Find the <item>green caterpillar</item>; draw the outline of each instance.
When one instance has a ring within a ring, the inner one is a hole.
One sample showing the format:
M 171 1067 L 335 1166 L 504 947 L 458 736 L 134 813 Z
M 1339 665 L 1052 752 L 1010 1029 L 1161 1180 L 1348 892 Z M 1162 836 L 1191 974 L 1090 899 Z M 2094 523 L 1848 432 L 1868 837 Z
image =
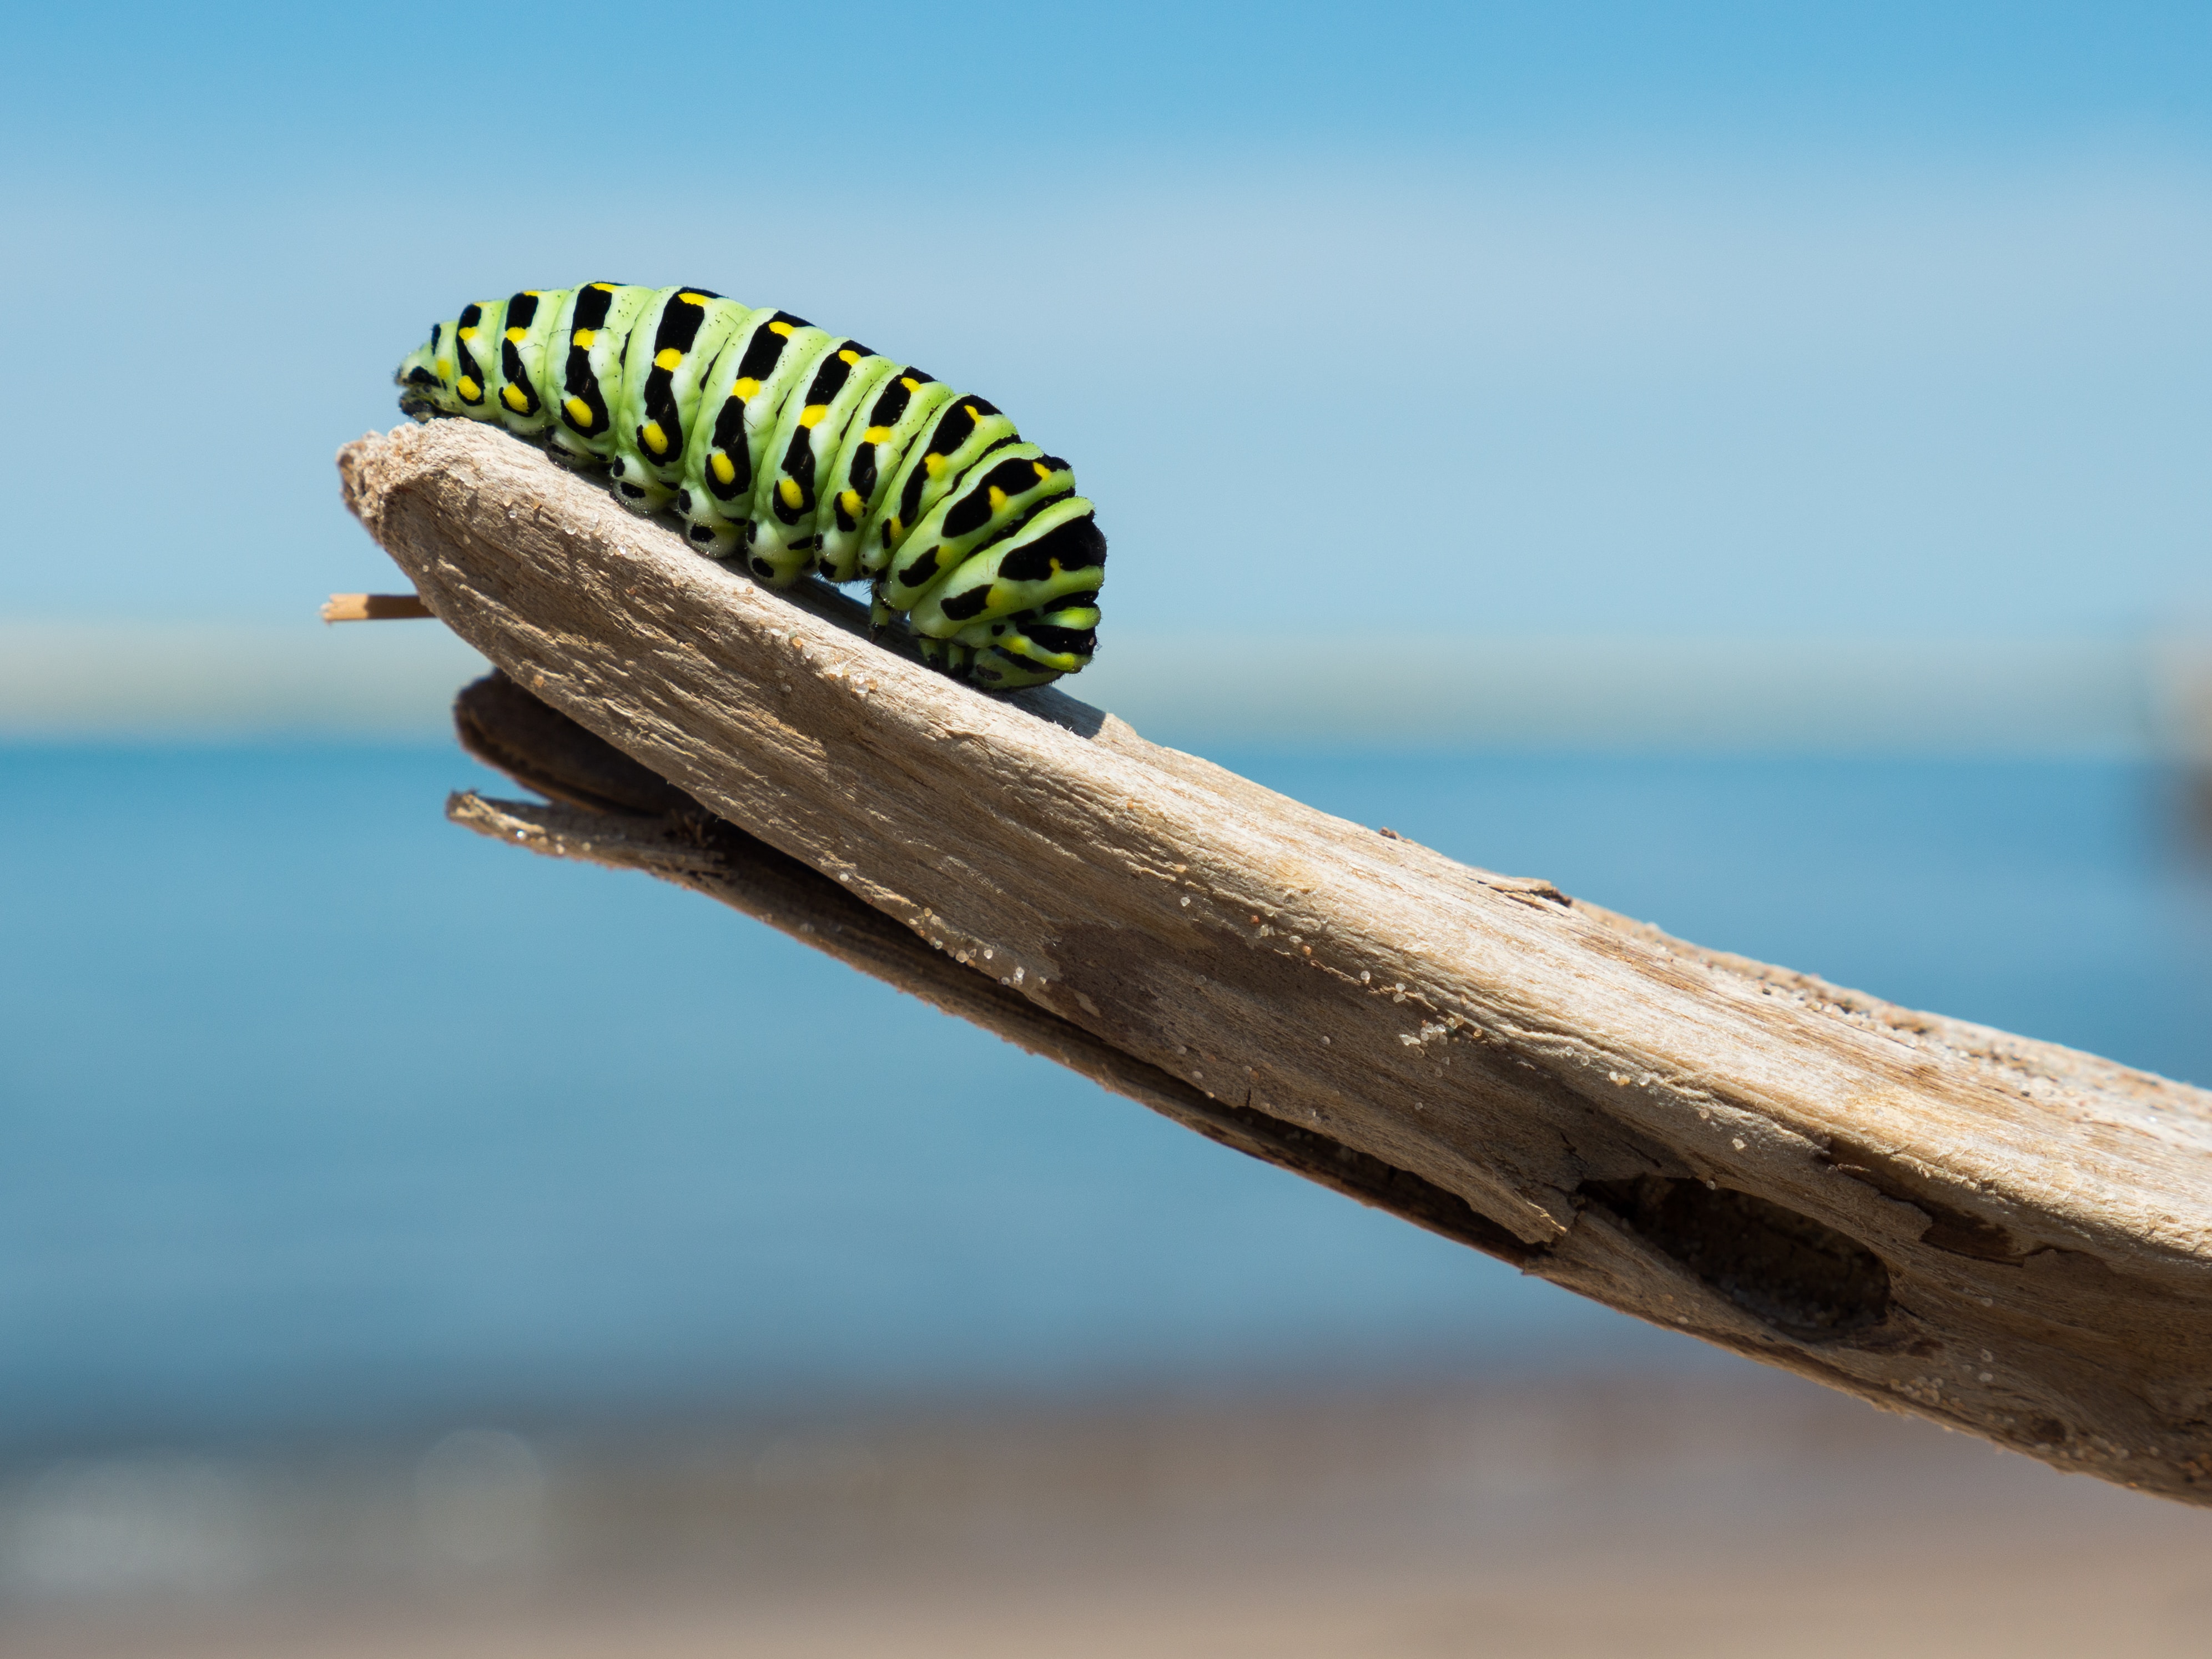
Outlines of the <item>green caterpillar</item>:
M 606 468 L 619 499 L 644 514 L 672 508 L 694 547 L 781 588 L 817 572 L 837 583 L 872 580 L 876 627 L 902 617 L 926 662 L 994 690 L 1040 684 L 1085 667 L 1094 653 L 1106 542 L 1066 463 L 1024 441 L 996 406 L 776 309 L 748 307 L 702 289 L 592 283 L 574 289 L 528 291 L 466 307 L 399 365 L 400 409 L 417 419 L 455 416 L 496 422 L 576 468 Z

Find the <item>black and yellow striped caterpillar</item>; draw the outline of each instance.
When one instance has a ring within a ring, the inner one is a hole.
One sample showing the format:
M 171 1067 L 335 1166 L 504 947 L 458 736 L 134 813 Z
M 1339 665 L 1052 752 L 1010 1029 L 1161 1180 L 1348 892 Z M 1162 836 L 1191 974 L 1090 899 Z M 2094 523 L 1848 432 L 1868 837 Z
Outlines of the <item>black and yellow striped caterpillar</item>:
M 837 583 L 871 580 L 878 629 L 902 617 L 927 662 L 994 690 L 1038 684 L 1082 669 L 1094 652 L 1106 544 L 1066 463 L 1024 441 L 996 406 L 776 309 L 748 307 L 702 289 L 592 283 L 574 289 L 528 291 L 466 307 L 399 365 L 400 408 L 419 419 L 453 415 L 498 423 L 575 467 L 607 469 L 619 499 L 642 514 L 673 510 L 695 548 L 781 588 L 816 572 Z

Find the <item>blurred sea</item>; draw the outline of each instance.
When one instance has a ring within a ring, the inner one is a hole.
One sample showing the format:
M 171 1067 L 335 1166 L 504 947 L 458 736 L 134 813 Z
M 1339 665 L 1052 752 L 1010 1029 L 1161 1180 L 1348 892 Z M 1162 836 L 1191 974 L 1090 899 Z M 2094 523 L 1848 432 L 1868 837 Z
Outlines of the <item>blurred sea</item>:
M 514 1428 L 989 1396 L 1009 1403 L 1717 1364 L 1693 1344 L 1635 1324 L 1207 1143 L 701 900 L 641 878 L 539 860 L 446 826 L 439 810 L 449 787 L 514 791 L 446 746 L 15 746 L 0 750 L 0 844 L 11 875 L 0 902 L 0 1453 L 386 1432 L 489 1419 Z M 1494 869 L 1536 876 L 1703 943 L 1780 962 L 1902 1001 L 2089 1048 L 2172 1076 L 2212 1082 L 2212 888 L 2170 779 L 2120 763 L 1249 753 L 1215 757 L 1286 793 Z

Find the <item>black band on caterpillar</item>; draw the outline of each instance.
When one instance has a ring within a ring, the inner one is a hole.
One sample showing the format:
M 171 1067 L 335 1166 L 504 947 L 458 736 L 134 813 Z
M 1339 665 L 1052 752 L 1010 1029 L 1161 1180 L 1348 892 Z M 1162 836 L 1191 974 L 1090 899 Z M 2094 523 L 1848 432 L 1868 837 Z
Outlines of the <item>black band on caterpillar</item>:
M 572 290 L 533 290 L 468 307 L 399 365 L 400 408 L 419 419 L 453 415 L 496 423 L 576 467 L 607 471 L 617 498 L 639 513 L 673 513 L 691 546 L 781 588 L 816 573 L 834 582 L 871 581 L 878 627 L 904 625 L 933 666 L 996 690 L 1038 684 L 1082 669 L 1094 653 L 1106 542 L 1067 463 L 1026 442 L 997 406 L 775 308 L 753 309 L 699 288 L 648 289 L 596 282 Z

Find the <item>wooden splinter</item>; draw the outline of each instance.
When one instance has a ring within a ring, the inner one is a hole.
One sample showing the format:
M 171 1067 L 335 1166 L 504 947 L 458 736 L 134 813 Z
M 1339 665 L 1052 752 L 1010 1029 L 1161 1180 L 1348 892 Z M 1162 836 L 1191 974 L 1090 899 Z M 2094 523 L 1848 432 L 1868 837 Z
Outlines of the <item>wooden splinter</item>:
M 2212 1096 L 2085 1054 L 1923 1013 L 1675 939 L 1528 880 L 1502 877 L 1324 815 L 1170 749 L 1052 690 L 992 700 L 867 642 L 825 599 L 775 593 L 708 561 L 522 444 L 465 422 L 441 422 L 359 441 L 340 456 L 348 502 L 441 618 L 531 691 L 714 812 L 836 885 L 954 963 L 1211 1103 L 1297 1130 L 1463 1203 L 1487 1243 L 1529 1272 L 1636 1315 L 2055 1463 L 2196 1503 L 2212 1502 Z
M 416 594 L 333 593 L 320 609 L 320 618 L 327 623 L 362 621 L 432 618 L 434 614 Z

